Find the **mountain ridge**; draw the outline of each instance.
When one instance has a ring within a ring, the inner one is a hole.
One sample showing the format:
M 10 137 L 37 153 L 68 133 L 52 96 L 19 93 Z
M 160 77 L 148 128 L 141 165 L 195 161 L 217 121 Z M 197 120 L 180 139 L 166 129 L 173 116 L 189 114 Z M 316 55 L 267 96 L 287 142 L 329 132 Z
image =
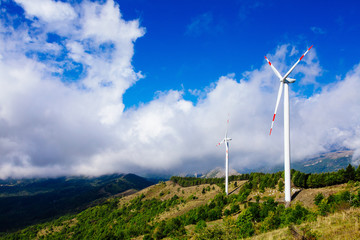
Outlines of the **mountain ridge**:
M 225 177 L 225 169 L 220 167 L 216 167 L 215 169 L 211 170 L 207 173 L 201 176 L 201 178 L 221 178 Z M 229 176 L 235 175 L 239 175 L 241 173 L 239 173 L 234 169 L 229 169 Z
M 79 212 L 105 199 L 132 189 L 132 193 L 136 191 L 152 185 L 153 183 L 141 177 L 134 174 L 113 174 L 97 177 L 75 176 L 54 178 L 30 179 L 16 179 L 3 180 L 0 186 L 0 232 L 18 229 L 22 227 L 66 214 Z
M 350 164 L 355 165 L 353 159 L 354 150 L 336 150 L 330 152 L 317 154 L 313 156 L 303 159 L 303 160 L 291 162 L 291 168 L 305 173 L 316 173 L 333 172 L 345 168 Z M 283 164 L 279 164 L 269 167 L 262 167 L 247 171 L 254 171 L 259 172 L 257 171 L 268 173 L 280 171 L 283 171 L 284 167 Z

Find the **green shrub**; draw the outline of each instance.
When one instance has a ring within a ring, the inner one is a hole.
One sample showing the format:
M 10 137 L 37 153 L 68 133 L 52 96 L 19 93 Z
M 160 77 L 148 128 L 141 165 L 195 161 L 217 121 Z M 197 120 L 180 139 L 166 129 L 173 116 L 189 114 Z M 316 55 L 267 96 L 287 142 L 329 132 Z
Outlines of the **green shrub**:
M 252 221 L 253 217 L 251 212 L 249 208 L 247 209 L 245 209 L 238 217 L 236 221 L 236 226 L 238 231 L 239 237 L 244 238 L 254 235 L 255 231 L 254 226 Z
M 315 196 L 314 201 L 315 205 L 319 206 L 320 202 L 324 199 L 324 195 L 321 193 L 319 193 Z

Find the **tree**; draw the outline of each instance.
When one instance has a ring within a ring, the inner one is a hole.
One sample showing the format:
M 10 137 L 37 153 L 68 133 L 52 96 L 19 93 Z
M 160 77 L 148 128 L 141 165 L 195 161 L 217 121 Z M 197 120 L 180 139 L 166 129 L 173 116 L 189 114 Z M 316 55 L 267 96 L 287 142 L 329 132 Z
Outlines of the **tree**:
M 200 232 L 202 230 L 207 227 L 206 222 L 204 220 L 200 220 L 196 225 L 195 230 L 196 232 Z
M 320 202 L 324 199 L 324 195 L 321 193 L 319 193 L 315 196 L 314 201 L 315 205 L 319 206 Z
M 158 225 L 156 229 L 155 227 L 154 233 L 153 235 L 155 239 L 161 239 L 165 237 L 166 237 L 165 228 L 166 224 L 164 220 L 162 221 L 161 221 L 159 225 Z
M 268 215 L 264 220 L 260 228 L 261 232 L 265 232 L 270 230 L 277 229 L 280 225 L 281 221 L 279 216 L 272 211 L 268 213 Z
M 225 209 L 224 214 L 224 216 L 227 216 L 231 215 L 231 211 L 229 209 Z
M 315 187 L 314 180 L 313 182 L 314 177 L 313 173 L 312 175 L 311 173 L 307 179 L 307 181 L 306 185 L 310 188 L 311 188 Z
M 355 176 L 356 174 L 355 169 L 350 163 L 345 170 L 344 176 L 345 180 L 346 181 L 355 180 Z
M 250 211 L 250 209 L 245 209 L 238 217 L 236 222 L 237 230 L 238 228 L 239 237 L 244 238 L 252 236 L 255 232 L 255 231 L 252 220 L 252 214 Z
M 278 183 L 278 190 L 281 192 L 285 191 L 284 190 L 284 183 L 282 179 L 280 179 Z
M 359 165 L 356 170 L 355 173 L 355 179 L 356 181 L 360 181 L 360 165 Z
M 219 207 L 215 207 L 215 208 L 210 210 L 208 213 L 208 219 L 211 221 L 215 220 L 220 219 L 222 215 L 222 211 Z
M 233 204 L 235 203 L 231 204 L 230 209 L 231 209 L 231 213 L 235 213 L 239 211 L 240 209 L 240 208 L 238 204 Z
M 318 207 L 319 207 L 319 211 L 322 216 L 325 216 L 330 210 L 330 205 L 328 204 L 328 200 L 326 199 L 322 199 L 319 204 Z

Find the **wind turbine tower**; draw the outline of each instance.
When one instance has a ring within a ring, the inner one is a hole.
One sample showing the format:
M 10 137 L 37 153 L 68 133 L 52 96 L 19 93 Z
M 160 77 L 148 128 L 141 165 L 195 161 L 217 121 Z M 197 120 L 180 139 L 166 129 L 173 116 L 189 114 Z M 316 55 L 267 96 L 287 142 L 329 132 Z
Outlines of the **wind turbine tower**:
M 224 139 L 216 145 L 218 146 L 222 144 L 223 143 L 225 143 L 226 149 L 225 166 L 225 191 L 227 196 L 228 194 L 228 185 L 229 167 L 229 143 L 232 139 L 227 137 L 228 128 L 229 122 L 229 118 L 227 121 L 227 125 Z
M 295 79 L 289 78 L 289 75 L 294 69 L 297 65 L 308 52 L 312 47 L 312 45 L 300 58 L 290 69 L 283 77 L 281 75 L 270 61 L 265 57 L 271 68 L 280 81 L 280 85 L 278 93 L 277 98 L 275 109 L 272 121 L 269 135 L 271 135 L 274 122 L 281 96 L 284 88 L 284 158 L 285 192 L 285 204 L 289 204 L 291 200 L 291 192 L 290 159 L 290 127 L 289 104 L 289 84 L 295 82 Z

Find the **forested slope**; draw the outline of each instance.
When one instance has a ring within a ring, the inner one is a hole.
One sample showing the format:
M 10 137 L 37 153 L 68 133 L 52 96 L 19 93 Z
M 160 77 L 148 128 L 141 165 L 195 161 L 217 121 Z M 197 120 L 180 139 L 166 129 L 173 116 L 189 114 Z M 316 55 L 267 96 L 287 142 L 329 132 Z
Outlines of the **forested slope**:
M 112 175 L 106 175 L 99 177 L 90 178 L 86 177 L 67 177 L 44 179 L 36 179 L 14 180 L 2 181 L 0 188 L 0 232 L 8 231 L 30 225 L 69 213 L 76 213 L 81 211 L 92 205 L 97 204 L 96 201 L 118 194 L 130 189 L 135 189 L 140 190 L 153 184 L 145 179 L 133 174 L 114 174 Z
M 231 239 L 253 237 L 279 229 L 284 229 L 289 236 L 311 237 L 310 239 L 323 238 L 328 233 L 312 228 L 314 222 L 342 211 L 350 211 L 357 212 L 360 205 L 360 198 L 359 170 L 349 165 L 346 169 L 327 174 L 303 174 L 299 172 L 293 171 L 293 179 L 294 187 L 304 191 L 316 191 L 311 200 L 312 205 L 303 204 L 301 200 L 297 201 L 300 194 L 295 198 L 290 207 L 286 208 L 278 199 L 283 199 L 283 183 L 282 172 L 272 174 L 254 173 L 242 176 L 234 176 L 230 184 L 230 192 L 238 188 L 234 193 L 226 197 L 223 193 L 223 179 L 201 180 L 194 178 L 186 178 L 174 177 L 171 181 L 163 182 L 145 189 L 133 195 L 121 198 L 110 198 L 106 202 L 90 208 L 76 215 L 68 215 L 51 222 L 33 226 L 12 234 L 2 235 L 3 239 L 150 239 L 161 239 L 166 237 L 176 239 Z M 326 188 L 333 188 L 332 193 L 321 190 L 325 188 L 311 188 L 308 183 L 318 186 L 337 184 Z

